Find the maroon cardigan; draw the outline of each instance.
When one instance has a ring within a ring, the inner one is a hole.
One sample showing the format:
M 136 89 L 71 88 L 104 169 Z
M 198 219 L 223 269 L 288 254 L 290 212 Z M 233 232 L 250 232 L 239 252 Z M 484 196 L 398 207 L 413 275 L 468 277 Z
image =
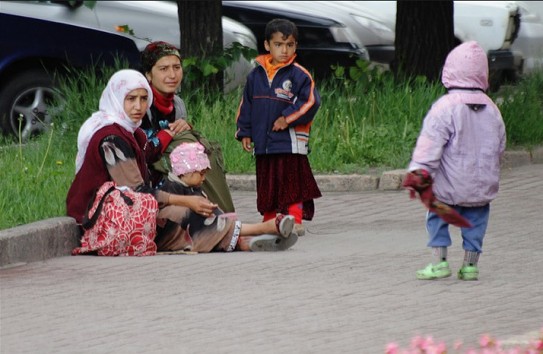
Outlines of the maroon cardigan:
M 124 140 L 133 148 L 138 166 L 144 182 L 147 183 L 149 178 L 144 150 L 147 140 L 145 133 L 139 128 L 132 134 L 117 124 L 113 124 L 102 128 L 96 132 L 90 140 L 82 166 L 76 175 L 68 192 L 66 201 L 67 215 L 73 217 L 79 225 L 81 223 L 85 212 L 95 193 L 104 182 L 111 180 L 105 162 L 100 153 L 100 147 L 102 140 L 108 136 L 113 135 L 117 136 Z

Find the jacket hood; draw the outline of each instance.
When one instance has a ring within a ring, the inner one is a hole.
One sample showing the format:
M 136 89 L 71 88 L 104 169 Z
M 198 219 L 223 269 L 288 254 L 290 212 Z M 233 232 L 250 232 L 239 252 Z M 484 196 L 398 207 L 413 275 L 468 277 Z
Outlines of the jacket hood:
M 483 48 L 476 41 L 468 41 L 454 48 L 448 55 L 443 68 L 442 77 L 442 83 L 447 89 L 458 88 L 487 90 L 489 86 L 488 79 L 488 61 L 487 56 Z

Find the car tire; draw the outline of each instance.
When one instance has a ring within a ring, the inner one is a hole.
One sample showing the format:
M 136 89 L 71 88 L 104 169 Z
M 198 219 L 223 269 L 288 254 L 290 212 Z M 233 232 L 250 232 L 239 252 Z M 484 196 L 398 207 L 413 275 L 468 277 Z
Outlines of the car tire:
M 13 76 L 6 82 L 2 86 L 0 90 L 0 124 L 3 134 L 7 136 L 13 136 L 18 140 L 27 141 L 30 137 L 35 136 L 47 130 L 52 121 L 52 110 L 54 106 L 54 102 L 60 97 L 55 87 L 52 77 L 43 70 L 33 69 Z
M 504 81 L 504 70 L 495 70 L 489 72 L 489 76 L 488 80 L 489 82 L 489 86 L 488 91 L 494 93 L 498 91 Z

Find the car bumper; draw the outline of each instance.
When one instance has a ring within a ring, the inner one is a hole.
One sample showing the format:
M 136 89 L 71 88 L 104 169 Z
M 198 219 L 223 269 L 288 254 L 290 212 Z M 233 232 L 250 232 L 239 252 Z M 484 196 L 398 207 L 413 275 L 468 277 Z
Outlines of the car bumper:
M 490 50 L 488 53 L 489 72 L 504 71 L 516 71 L 520 70 L 519 66 L 522 62 L 522 58 L 521 58 L 519 53 L 515 53 L 510 50 Z
M 365 47 L 369 55 L 370 61 L 379 63 L 384 64 L 390 64 L 393 60 L 395 56 L 395 47 L 392 45 L 380 45 L 376 46 L 367 46 Z
M 346 68 L 356 65 L 356 61 L 360 59 L 367 61 L 369 61 L 369 55 L 364 49 L 354 48 L 305 48 L 301 47 L 296 49 L 297 56 L 296 60 L 307 69 L 313 72 L 316 79 L 323 79 L 332 76 L 334 71 L 333 71 L 332 66 L 341 66 Z

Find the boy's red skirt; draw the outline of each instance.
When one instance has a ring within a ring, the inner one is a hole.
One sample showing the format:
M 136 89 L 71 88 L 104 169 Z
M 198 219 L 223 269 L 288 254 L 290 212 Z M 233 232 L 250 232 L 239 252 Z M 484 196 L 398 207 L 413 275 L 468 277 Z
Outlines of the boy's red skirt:
M 287 214 L 289 205 L 299 202 L 303 202 L 303 214 L 302 216 L 304 220 L 312 220 L 314 213 L 314 199 L 321 197 L 321 193 L 312 172 L 307 155 L 295 154 L 272 154 L 268 155 L 256 155 L 256 162 L 257 204 L 257 210 L 262 214 L 273 211 Z

